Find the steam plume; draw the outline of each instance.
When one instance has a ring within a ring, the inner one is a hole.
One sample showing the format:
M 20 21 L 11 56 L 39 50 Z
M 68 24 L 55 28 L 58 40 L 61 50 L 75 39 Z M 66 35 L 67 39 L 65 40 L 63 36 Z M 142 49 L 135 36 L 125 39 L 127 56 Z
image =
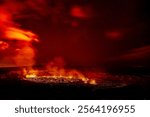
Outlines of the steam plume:
M 18 26 L 21 26 L 15 22 L 14 21 L 15 18 L 20 15 L 23 9 L 24 9 L 23 5 L 15 0 L 9 1 L 10 0 L 5 0 L 3 4 L 0 5 L 0 52 L 1 56 L 0 61 L 0 66 L 2 65 L 9 66 L 10 63 L 14 65 L 21 66 L 30 66 L 34 65 L 35 61 L 34 62 L 35 55 L 35 51 L 32 45 L 33 40 L 34 41 L 38 41 L 37 36 L 37 35 L 30 31 L 29 31 L 22 29 Z M 9 55 L 5 53 L 10 53 Z M 4 62 L 6 63 L 3 63 Z

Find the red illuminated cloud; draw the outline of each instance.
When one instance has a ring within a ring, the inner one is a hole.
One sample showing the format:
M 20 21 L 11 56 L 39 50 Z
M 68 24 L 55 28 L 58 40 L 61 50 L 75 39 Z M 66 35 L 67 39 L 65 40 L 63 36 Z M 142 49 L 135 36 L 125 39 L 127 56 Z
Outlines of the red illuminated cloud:
M 9 44 L 3 41 L 0 41 L 0 50 L 4 50 L 8 48 L 9 46 Z
M 143 46 L 145 47 L 136 48 L 132 50 L 128 53 L 121 56 L 120 59 L 127 61 L 131 61 L 136 60 L 134 61 L 140 60 L 144 60 L 150 58 L 150 46 Z
M 23 3 L 18 2 L 14 0 L 10 1 L 6 1 L 2 4 L 0 4 L 0 50 L 3 50 L 1 51 L 0 52 L 1 55 L 0 60 L 0 67 L 5 65 L 6 66 L 26 66 L 30 66 L 34 65 L 35 61 L 34 59 L 35 57 L 35 50 L 31 42 L 34 41 L 38 41 L 37 37 L 36 33 L 35 35 L 32 31 L 25 30 L 20 27 L 20 24 L 19 24 L 15 22 L 16 16 L 19 16 L 24 8 L 23 5 Z M 21 46 L 16 46 L 19 45 Z M 5 50 L 7 51 L 2 51 Z
M 92 14 L 92 10 L 91 7 L 87 6 L 82 7 L 80 6 L 73 6 L 70 11 L 70 13 L 72 17 L 81 18 L 85 19 L 86 18 L 90 18 Z
M 82 7 L 77 6 L 73 6 L 75 7 L 72 7 L 71 11 L 71 15 L 75 17 L 84 18 L 85 17 L 85 13 L 84 12 L 81 8 Z
M 110 32 L 106 32 L 106 34 L 105 34 L 108 39 L 116 40 L 120 40 L 120 39 L 122 35 L 122 33 L 118 31 L 108 31 Z
M 145 66 L 149 65 L 150 55 L 150 45 L 146 46 L 140 47 L 139 48 L 135 48 L 129 51 L 128 52 L 118 56 L 116 56 L 110 59 L 111 61 L 109 65 L 112 64 L 116 66 L 116 65 L 127 66 Z

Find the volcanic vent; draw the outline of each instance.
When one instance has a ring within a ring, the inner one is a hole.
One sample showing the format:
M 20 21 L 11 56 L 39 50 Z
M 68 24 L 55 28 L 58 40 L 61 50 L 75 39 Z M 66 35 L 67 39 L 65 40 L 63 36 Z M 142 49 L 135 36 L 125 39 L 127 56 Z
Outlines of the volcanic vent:
M 64 60 L 60 57 L 56 57 L 51 61 L 44 67 L 39 68 L 33 67 L 36 63 L 37 64 L 35 60 L 36 56 L 36 50 L 34 46 L 34 43 L 39 43 L 39 45 L 41 40 L 40 38 L 39 40 L 37 35 L 31 31 L 22 28 L 21 23 L 15 23 L 20 19 L 25 16 L 23 15 L 31 16 L 24 13 L 28 10 L 24 7 L 29 7 L 31 11 L 38 12 L 38 13 L 42 10 L 37 9 L 38 7 L 41 2 L 43 6 L 44 5 L 44 1 L 37 0 L 34 4 L 34 0 L 29 0 L 22 2 L 16 0 L 8 1 L 3 0 L 5 1 L 1 3 L 0 8 L 0 49 L 1 57 L 0 66 L 3 67 L 18 67 L 21 69 L 20 70 L 16 72 L 21 79 L 26 80 L 37 82 L 43 82 L 43 80 L 47 82 L 57 82 L 61 83 L 65 82 L 66 83 L 79 82 L 91 84 L 96 84 L 96 81 L 85 76 L 79 70 L 73 69 L 66 69 L 65 67 Z M 56 7 L 59 11 L 59 6 L 55 5 L 58 7 Z M 33 10 L 30 6 L 34 6 Z M 84 15 L 83 12 L 82 15 Z

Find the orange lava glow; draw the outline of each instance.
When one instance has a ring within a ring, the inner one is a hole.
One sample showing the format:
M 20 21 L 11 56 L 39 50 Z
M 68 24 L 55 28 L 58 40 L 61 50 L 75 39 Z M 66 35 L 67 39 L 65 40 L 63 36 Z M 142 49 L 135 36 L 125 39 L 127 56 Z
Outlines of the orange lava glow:
M 22 71 L 22 73 L 25 79 L 43 79 L 41 78 L 50 79 L 55 79 L 53 80 L 61 79 L 71 81 L 77 80 L 82 82 L 86 84 L 96 85 L 97 84 L 95 79 L 90 79 L 86 77 L 80 72 L 76 70 L 71 69 L 67 70 L 69 69 L 65 69 L 63 68 L 59 69 L 56 67 L 54 68 L 52 68 L 48 70 L 37 70 L 31 69 L 29 70 L 24 68 Z

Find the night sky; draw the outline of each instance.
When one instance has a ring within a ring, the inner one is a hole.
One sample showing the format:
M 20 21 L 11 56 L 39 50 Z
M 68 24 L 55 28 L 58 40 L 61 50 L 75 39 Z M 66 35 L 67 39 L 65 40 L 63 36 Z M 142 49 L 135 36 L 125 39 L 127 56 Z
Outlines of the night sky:
M 149 23 L 149 18 L 150 14 L 149 10 L 148 1 L 144 0 L 5 0 L 1 1 L 1 6 L 3 6 L 5 2 L 13 2 L 12 9 L 15 9 L 13 13 L 13 21 L 18 24 L 24 29 L 30 30 L 38 35 L 40 42 L 38 43 L 33 43 L 34 47 L 36 51 L 36 64 L 45 64 L 51 60 L 56 57 L 62 57 L 68 66 L 82 66 L 86 67 L 103 66 L 112 66 L 114 67 L 118 65 L 139 66 L 144 66 L 149 65 L 148 62 L 150 58 Z M 0 54 L 4 54 L 1 51 Z

